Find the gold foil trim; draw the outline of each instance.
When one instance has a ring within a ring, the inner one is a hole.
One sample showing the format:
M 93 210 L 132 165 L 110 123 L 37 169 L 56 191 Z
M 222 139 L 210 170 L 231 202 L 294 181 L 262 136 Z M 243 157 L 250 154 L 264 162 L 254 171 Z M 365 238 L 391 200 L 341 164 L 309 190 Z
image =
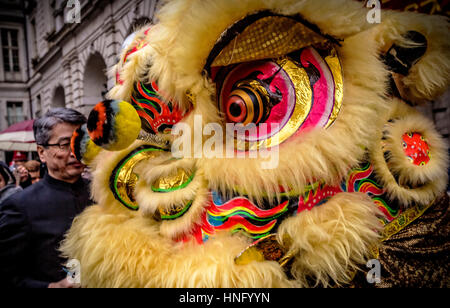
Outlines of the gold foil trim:
M 146 130 L 141 130 L 137 138 L 139 140 L 152 144 L 157 145 L 162 148 L 165 148 L 170 149 L 170 145 L 174 137 L 173 135 L 163 134 L 155 134 L 144 131 Z
M 261 262 L 266 260 L 275 261 L 279 261 L 284 257 L 286 252 L 284 248 L 278 243 L 277 239 L 276 234 L 270 234 L 261 238 L 253 243 L 241 252 L 235 259 L 235 264 L 240 265 L 245 265 L 253 261 Z
M 176 214 L 180 212 L 184 209 L 186 205 L 182 204 L 184 205 L 177 205 L 173 207 L 168 209 L 166 208 L 158 208 L 159 212 L 160 212 L 161 216 L 171 216 Z
M 262 148 L 268 148 L 279 145 L 295 133 L 306 119 L 312 107 L 312 90 L 310 85 L 309 78 L 305 70 L 299 67 L 286 57 L 274 61 L 284 69 L 291 79 L 295 87 L 296 102 L 293 113 L 287 124 L 276 134 L 270 138 L 256 142 L 249 142 L 242 140 L 236 140 L 235 144 L 237 149 L 242 151 L 255 150 Z M 342 106 L 343 98 L 343 70 L 336 49 L 332 46 L 328 46 L 330 54 L 324 58 L 329 68 L 334 80 L 335 95 L 333 108 L 329 119 L 324 128 L 331 126 L 337 118 Z
M 137 164 L 143 160 L 152 159 L 160 155 L 162 150 L 152 149 L 144 149 L 133 155 L 127 159 L 124 163 L 119 169 L 116 175 L 115 180 L 115 189 L 118 196 L 127 206 L 133 209 L 137 209 L 138 205 L 134 197 L 134 192 L 138 177 L 134 172 L 134 169 Z
M 421 216 L 422 216 L 425 211 L 434 204 L 436 199 L 433 200 L 433 201 L 427 204 L 417 204 L 409 208 L 402 213 L 395 219 L 389 223 L 385 225 L 383 230 L 381 234 L 380 242 L 385 241 L 395 234 L 399 232 L 403 229 L 408 225 Z
M 336 119 L 341 108 L 343 100 L 343 72 L 339 57 L 335 48 L 330 48 L 330 55 L 326 56 L 325 61 L 329 67 L 332 74 L 334 80 L 335 92 L 335 98 L 333 109 L 329 119 L 324 128 L 328 128 Z
M 242 140 L 237 140 L 236 145 L 237 149 L 242 151 L 247 150 L 256 150 L 260 148 L 269 148 L 280 144 L 294 134 L 300 127 L 305 120 L 312 106 L 312 90 L 310 86 L 309 78 L 305 70 L 299 67 L 286 57 L 276 61 L 276 63 L 282 67 L 291 79 L 295 87 L 295 92 L 296 100 L 293 113 L 291 117 L 284 127 L 276 134 L 268 139 L 255 142 L 249 142 Z
M 170 208 L 158 207 L 157 211 L 154 213 L 153 217 L 156 221 L 169 220 L 173 220 L 178 218 L 185 214 L 188 211 L 192 204 L 192 201 L 187 201 L 186 203 L 177 205 Z
M 277 58 L 307 46 L 324 42 L 326 39 L 305 26 L 301 23 L 288 17 L 276 16 L 271 16 L 267 17 L 263 17 L 247 27 L 243 32 L 235 37 L 219 54 L 214 60 L 211 66 L 226 66 L 232 64 L 252 61 L 270 58 Z
M 176 174 L 171 175 L 159 178 L 152 185 L 152 190 L 155 191 L 169 191 L 179 189 L 186 185 L 187 184 L 192 180 L 192 173 L 180 168 L 178 168 Z
M 196 106 L 196 96 L 188 90 L 186 92 L 186 99 L 189 103 L 189 104 L 195 108 Z
M 248 264 L 253 261 L 262 262 L 267 260 L 271 261 L 275 261 L 279 263 L 281 267 L 286 268 L 289 266 L 290 262 L 295 256 L 295 252 L 289 249 L 292 244 L 292 239 L 287 235 L 283 236 L 283 245 L 277 241 L 277 234 L 270 234 L 265 236 L 254 242 L 243 250 L 234 260 L 236 265 L 244 265 Z

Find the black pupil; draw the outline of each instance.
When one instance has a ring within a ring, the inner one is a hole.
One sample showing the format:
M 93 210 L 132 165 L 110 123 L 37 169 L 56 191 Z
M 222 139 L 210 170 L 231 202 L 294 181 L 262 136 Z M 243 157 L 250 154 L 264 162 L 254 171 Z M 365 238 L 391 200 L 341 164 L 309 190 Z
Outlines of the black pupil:
M 230 114 L 234 117 L 238 117 L 241 113 L 242 111 L 240 105 L 236 103 L 232 103 L 229 108 L 229 110 Z

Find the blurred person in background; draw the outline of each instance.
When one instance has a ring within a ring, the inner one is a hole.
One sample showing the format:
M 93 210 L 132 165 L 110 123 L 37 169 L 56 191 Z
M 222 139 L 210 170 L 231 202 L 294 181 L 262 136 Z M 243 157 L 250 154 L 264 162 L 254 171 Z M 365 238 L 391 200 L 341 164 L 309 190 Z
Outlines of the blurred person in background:
M 41 162 L 47 165 L 47 173 L 40 181 L 28 187 L 21 192 L 11 196 L 0 205 L 0 285 L 4 287 L 59 288 L 69 288 L 75 286 L 64 270 L 66 260 L 59 255 L 58 248 L 65 232 L 69 229 L 74 218 L 83 211 L 85 207 L 91 203 L 88 182 L 80 176 L 86 167 L 78 161 L 70 150 L 70 140 L 73 133 L 78 127 L 86 122 L 86 117 L 74 109 L 56 108 L 48 111 L 42 118 L 35 120 L 33 127 L 38 152 Z
M 38 161 L 34 160 L 30 160 L 24 164 L 24 167 L 27 169 L 30 180 L 32 184 L 37 183 L 40 179 L 40 171 L 41 163 Z
M 28 160 L 27 155 L 25 152 L 18 151 L 14 151 L 13 153 L 13 157 L 11 162 L 10 167 L 15 167 L 24 165 L 27 161 Z
M 25 165 L 27 161 L 27 155 L 23 152 L 18 151 L 14 151 L 13 158 L 10 166 L 10 170 L 12 171 L 17 182 L 23 189 L 31 185 L 33 183 L 32 182 L 27 169 Z
M 17 183 L 15 178 L 13 174 L 8 167 L 4 162 L 0 161 L 0 204 L 7 198 L 13 194 L 22 190 L 22 189 Z

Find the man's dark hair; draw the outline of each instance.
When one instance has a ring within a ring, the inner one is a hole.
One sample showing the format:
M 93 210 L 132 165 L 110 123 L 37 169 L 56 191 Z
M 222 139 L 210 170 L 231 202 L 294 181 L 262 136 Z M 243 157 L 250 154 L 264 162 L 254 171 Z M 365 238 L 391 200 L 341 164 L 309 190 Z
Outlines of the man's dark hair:
M 44 116 L 34 121 L 33 126 L 34 135 L 37 145 L 47 145 L 51 137 L 51 132 L 54 127 L 58 124 L 63 123 L 67 123 L 76 125 L 80 125 L 85 124 L 87 120 L 85 116 L 79 112 L 75 110 L 67 108 L 53 108 L 48 111 Z

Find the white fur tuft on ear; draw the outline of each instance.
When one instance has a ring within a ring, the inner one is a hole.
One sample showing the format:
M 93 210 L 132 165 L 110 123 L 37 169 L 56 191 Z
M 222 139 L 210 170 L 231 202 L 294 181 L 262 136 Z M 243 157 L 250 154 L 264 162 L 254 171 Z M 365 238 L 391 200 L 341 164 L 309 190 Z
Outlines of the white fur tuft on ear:
M 327 286 L 335 284 L 340 285 L 351 281 L 351 274 L 355 272 L 359 265 L 364 263 L 370 258 L 372 249 L 378 244 L 379 235 L 377 231 L 381 230 L 382 225 L 378 218 L 381 214 L 369 196 L 361 193 L 340 193 L 331 198 L 326 204 L 301 213 L 284 221 L 278 231 L 278 239 L 282 244 L 286 238 L 291 239 L 289 254 L 295 255 L 291 272 L 301 286 Z
M 369 149 L 371 158 L 374 164 L 374 169 L 378 178 L 392 199 L 398 199 L 402 204 L 407 205 L 414 203 L 427 204 L 445 190 L 447 181 L 448 156 L 446 143 L 435 129 L 433 123 L 414 109 L 398 99 L 392 99 L 392 110 L 387 120 L 391 118 L 391 122 L 386 124 L 383 140 L 380 139 L 378 143 L 374 143 L 373 148 Z M 411 162 L 405 153 L 402 145 L 403 141 L 403 135 L 407 133 L 419 133 L 423 138 L 429 148 L 429 161 L 425 164 L 421 165 L 417 165 Z

